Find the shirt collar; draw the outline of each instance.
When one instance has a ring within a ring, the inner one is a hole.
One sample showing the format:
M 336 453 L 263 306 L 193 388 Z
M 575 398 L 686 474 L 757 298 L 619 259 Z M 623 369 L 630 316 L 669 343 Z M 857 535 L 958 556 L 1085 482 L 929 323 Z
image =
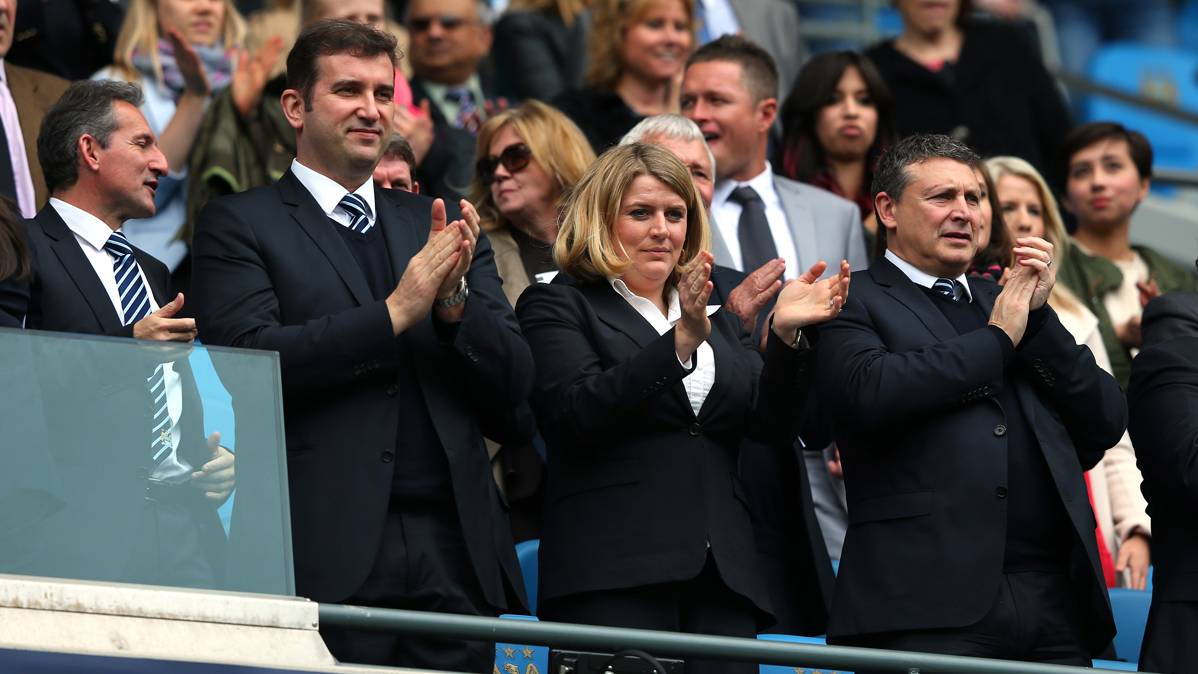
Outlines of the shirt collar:
M 939 277 L 926 273 L 903 259 L 889 249 L 885 253 L 885 258 L 891 262 L 913 282 L 922 287 L 930 289 Z M 967 276 L 963 273 L 954 279 L 963 285 L 966 298 L 972 303 L 972 295 Z
M 60 199 L 51 197 L 48 204 L 55 210 L 72 232 L 97 250 L 103 251 L 105 244 L 114 232 L 108 225 L 92 214 Z
M 763 171 L 747 181 L 743 182 L 726 179 L 717 182 L 713 195 L 713 209 L 727 202 L 733 190 L 746 185 L 754 189 L 767 205 L 778 202 L 774 187 L 772 165 L 767 161 Z
M 623 280 L 617 277 L 609 277 L 608 282 L 617 293 L 635 308 L 642 307 L 651 308 L 654 312 L 658 312 L 657 307 L 648 299 L 633 293 Z M 667 297 L 667 313 L 665 317 L 666 321 L 672 325 L 676 323 L 681 317 L 679 295 L 676 288 L 670 287 Z M 720 305 L 707 305 L 706 312 L 709 317 L 719 310 Z
M 430 98 L 439 103 L 445 102 L 445 94 L 452 88 L 465 88 L 470 90 L 475 99 L 475 105 L 481 109 L 483 105 L 483 99 L 480 80 L 477 73 L 473 73 L 467 80 L 458 85 L 452 85 L 422 80 L 421 84 L 423 85 Z
M 331 218 L 347 192 L 345 188 L 330 178 L 300 163 L 297 158 L 292 160 L 291 171 L 295 176 L 314 198 L 324 213 Z M 375 205 L 375 193 L 372 177 L 367 177 L 366 181 L 352 192 L 366 201 L 368 209 L 368 218 L 373 219 L 376 212 Z

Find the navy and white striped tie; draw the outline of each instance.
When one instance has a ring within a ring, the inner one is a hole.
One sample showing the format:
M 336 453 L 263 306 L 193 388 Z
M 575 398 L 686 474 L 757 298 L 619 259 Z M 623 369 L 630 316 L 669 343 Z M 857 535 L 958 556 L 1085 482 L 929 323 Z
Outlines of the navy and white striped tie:
M 339 206 L 351 216 L 351 221 L 348 227 L 352 230 L 361 234 L 365 234 L 371 229 L 372 225 L 369 219 L 369 208 L 364 199 L 359 195 L 352 193 L 348 193 L 339 201 Z
M 932 290 L 955 302 L 959 300 L 962 294 L 963 288 L 959 291 L 959 282 L 951 279 L 943 278 L 939 278 L 932 284 Z
M 130 325 L 142 319 L 151 312 L 149 293 L 142 276 L 131 246 L 124 234 L 118 231 L 112 234 L 104 245 L 104 249 L 113 259 L 114 272 L 123 312 L 123 325 Z M 152 415 L 151 450 L 153 465 L 156 466 L 170 454 L 171 448 L 170 420 L 168 409 L 163 367 L 159 363 L 146 381 Z

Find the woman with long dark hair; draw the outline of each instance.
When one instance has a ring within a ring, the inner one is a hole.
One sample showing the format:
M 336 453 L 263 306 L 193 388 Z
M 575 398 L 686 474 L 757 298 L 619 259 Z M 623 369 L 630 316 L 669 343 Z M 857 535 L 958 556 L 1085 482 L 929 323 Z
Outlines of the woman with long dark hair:
M 873 65 L 860 54 L 844 51 L 817 55 L 809 60 L 800 72 L 782 108 L 783 139 L 779 158 L 774 163 L 788 177 L 827 190 L 857 203 L 863 217 L 868 235 L 872 237 L 876 230 L 870 184 L 875 163 L 882 151 L 892 143 L 892 100 L 889 90 Z

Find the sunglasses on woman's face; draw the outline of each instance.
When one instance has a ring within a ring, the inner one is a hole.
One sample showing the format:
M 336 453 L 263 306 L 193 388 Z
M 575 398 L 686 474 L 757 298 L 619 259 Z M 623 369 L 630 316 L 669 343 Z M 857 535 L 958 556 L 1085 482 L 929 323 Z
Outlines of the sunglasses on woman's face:
M 519 143 L 508 146 L 497 156 L 484 157 L 477 162 L 477 172 L 479 180 L 484 184 L 489 185 L 494 181 L 494 171 L 501 164 L 509 174 L 514 174 L 526 168 L 531 160 L 531 150 L 524 143 Z

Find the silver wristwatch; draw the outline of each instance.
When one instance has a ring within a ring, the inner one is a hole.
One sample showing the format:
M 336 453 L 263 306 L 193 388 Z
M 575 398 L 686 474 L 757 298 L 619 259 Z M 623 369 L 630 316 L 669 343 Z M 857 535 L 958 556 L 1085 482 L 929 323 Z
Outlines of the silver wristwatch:
M 465 277 L 462 277 L 459 281 L 458 285 L 454 293 L 445 298 L 435 299 L 434 306 L 438 308 L 451 308 L 463 304 L 467 299 L 469 292 Z

